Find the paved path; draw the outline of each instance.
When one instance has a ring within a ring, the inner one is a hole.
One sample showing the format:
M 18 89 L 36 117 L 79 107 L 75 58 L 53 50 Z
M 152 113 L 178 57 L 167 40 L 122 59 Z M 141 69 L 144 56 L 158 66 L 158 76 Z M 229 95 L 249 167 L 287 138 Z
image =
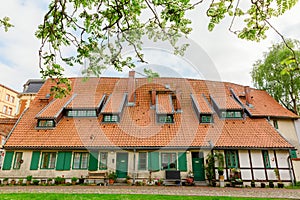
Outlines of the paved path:
M 300 189 L 295 189 L 255 188 L 226 188 L 200 187 L 196 186 L 192 187 L 175 187 L 171 186 L 167 187 L 163 186 L 159 187 L 155 186 L 139 186 L 141 187 L 133 186 L 69 186 L 5 186 L 0 188 L 0 193 L 25 193 L 29 192 L 40 193 L 85 193 L 108 194 L 154 194 L 177 195 L 185 195 L 208 196 L 224 196 L 247 197 L 258 197 L 281 198 L 300 199 Z

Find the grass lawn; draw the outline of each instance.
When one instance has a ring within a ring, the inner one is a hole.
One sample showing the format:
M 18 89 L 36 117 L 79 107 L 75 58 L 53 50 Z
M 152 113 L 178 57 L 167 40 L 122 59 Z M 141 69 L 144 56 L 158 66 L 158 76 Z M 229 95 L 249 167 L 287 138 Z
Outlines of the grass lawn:
M 219 197 L 197 196 L 178 196 L 162 195 L 158 195 L 124 194 L 65 194 L 43 193 L 11 193 L 9 194 L 0 194 L 0 199 L 3 200 L 12 200 L 17 199 L 15 200 L 24 199 L 33 199 L 50 200 L 54 199 L 75 200 L 91 199 L 112 200 L 164 200 L 168 199 L 173 200 L 183 200 L 181 199 L 188 200 L 227 200 L 231 199 L 238 200 L 244 200 L 248 199 L 259 200 L 266 200 L 270 198 L 249 198 L 227 197 Z

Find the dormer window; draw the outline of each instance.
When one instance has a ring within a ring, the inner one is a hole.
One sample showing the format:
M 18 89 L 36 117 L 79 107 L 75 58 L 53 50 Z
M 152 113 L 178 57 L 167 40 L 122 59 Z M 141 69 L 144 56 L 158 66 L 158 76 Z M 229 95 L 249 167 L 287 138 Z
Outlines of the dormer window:
M 97 115 L 96 110 L 67 110 L 67 116 L 70 117 L 96 117 Z
M 119 122 L 120 120 L 119 116 L 116 114 L 105 114 L 103 117 L 103 122 Z
M 165 115 L 158 115 L 158 123 L 174 123 L 173 115 L 172 114 L 169 114 Z
M 223 118 L 242 118 L 242 111 L 221 111 L 221 113 L 220 117 Z
M 55 123 L 53 119 L 39 119 L 38 122 L 38 127 L 55 127 Z
M 213 118 L 212 115 L 201 115 L 200 122 L 201 123 L 212 123 L 213 122 Z

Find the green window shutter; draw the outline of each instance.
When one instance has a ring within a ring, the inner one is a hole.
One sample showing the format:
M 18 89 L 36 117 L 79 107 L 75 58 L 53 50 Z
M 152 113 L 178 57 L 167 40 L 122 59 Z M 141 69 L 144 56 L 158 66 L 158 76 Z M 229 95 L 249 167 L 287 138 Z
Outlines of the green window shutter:
M 31 162 L 30 166 L 30 170 L 37 170 L 38 168 L 39 161 L 40 157 L 40 151 L 33 151 L 32 154 Z
M 293 158 L 297 158 L 297 153 L 295 149 L 294 149 L 290 151 L 290 156 L 293 160 Z
M 65 152 L 64 163 L 64 168 L 62 169 L 66 170 L 70 170 L 71 166 L 71 164 L 72 152 Z
M 179 152 L 178 155 L 178 167 L 180 171 L 187 171 L 187 163 L 186 152 Z
M 64 170 L 64 164 L 65 152 L 58 152 L 57 160 L 56 165 L 56 170 Z
M 159 161 L 159 152 L 149 152 L 148 155 L 148 170 L 151 171 L 158 171 L 160 170 Z
M 88 167 L 89 171 L 96 171 L 98 168 L 98 152 L 90 152 L 89 157 L 89 165 Z
M 2 169 L 5 170 L 10 170 L 11 168 L 13 158 L 14 152 L 15 151 L 6 151 L 4 160 L 3 167 Z
M 72 152 L 58 152 L 56 167 L 56 170 L 70 170 L 71 162 Z

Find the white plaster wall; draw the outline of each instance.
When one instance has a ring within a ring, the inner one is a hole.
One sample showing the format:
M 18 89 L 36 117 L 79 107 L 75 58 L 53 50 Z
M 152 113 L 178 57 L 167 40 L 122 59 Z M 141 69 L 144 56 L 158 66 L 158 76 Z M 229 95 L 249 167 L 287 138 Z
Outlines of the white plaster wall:
M 259 167 L 263 168 L 264 166 L 262 152 L 261 150 L 251 150 L 251 154 L 252 164 L 253 168 L 259 168 Z
M 266 180 L 265 173 L 264 169 L 259 170 L 261 169 L 257 170 L 253 170 L 254 176 L 254 180 Z
M 267 169 L 268 179 L 270 180 L 277 181 L 276 174 L 275 176 L 274 169 Z
M 294 120 L 288 119 L 281 119 L 279 120 L 278 121 L 278 130 L 284 138 L 285 138 L 294 146 L 298 149 L 300 149 L 299 139 L 298 138 L 295 125 Z M 298 119 L 297 121 L 299 121 Z M 298 152 L 299 154 L 299 151 Z
M 270 161 L 271 168 L 276 168 L 276 165 L 274 151 L 273 150 L 269 150 L 268 152 Z
M 287 168 L 288 167 L 288 163 L 287 159 L 289 155 L 289 152 L 288 151 L 278 150 L 277 152 L 276 150 L 276 155 L 279 169 L 280 168 L 285 168 L 283 167 Z
M 250 167 L 250 161 L 249 157 L 248 150 L 241 150 L 237 151 L 239 152 L 239 158 L 240 166 L 241 168 L 246 167 Z
M 241 176 L 243 180 L 251 180 L 252 178 L 251 174 L 251 170 L 243 169 L 245 170 L 241 170 Z
M 298 183 L 300 180 L 300 159 L 296 159 L 298 160 L 293 160 L 292 162 L 295 175 L 295 178 Z

